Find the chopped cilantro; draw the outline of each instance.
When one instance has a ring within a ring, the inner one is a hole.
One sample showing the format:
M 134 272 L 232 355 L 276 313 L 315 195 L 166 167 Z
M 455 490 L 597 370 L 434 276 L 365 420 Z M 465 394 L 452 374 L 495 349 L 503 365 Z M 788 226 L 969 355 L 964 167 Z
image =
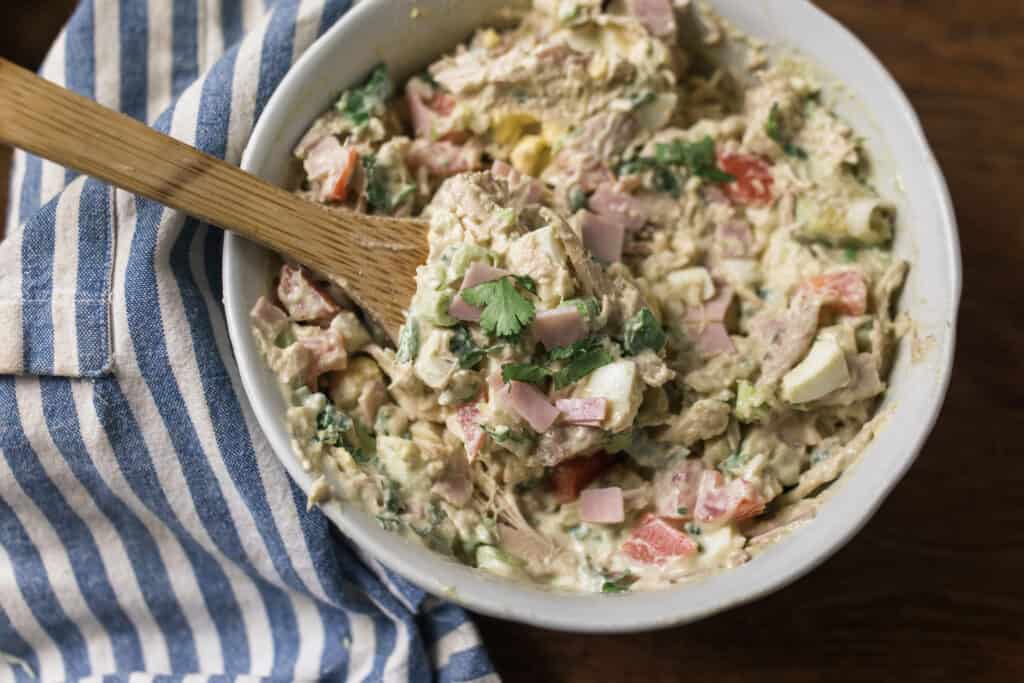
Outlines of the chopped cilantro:
M 536 295 L 537 291 L 537 286 L 535 281 L 529 276 L 513 275 L 517 285 L 532 294 Z
M 517 442 L 532 442 L 533 438 L 530 434 L 522 430 L 514 429 L 504 425 L 500 425 L 493 427 L 482 423 L 481 427 L 496 443 Z
M 844 261 L 849 262 L 854 262 L 857 260 L 859 252 L 857 248 L 853 247 L 848 247 L 844 249 L 843 255 Z
M 403 526 L 403 524 L 401 520 L 397 518 L 385 515 L 377 515 L 376 518 L 381 527 L 388 531 L 395 532 L 400 531 Z
M 568 360 L 580 354 L 597 347 L 600 345 L 600 338 L 591 336 L 566 346 L 552 348 L 548 353 L 548 357 L 549 361 Z
M 400 486 L 394 479 L 386 479 L 384 495 L 384 507 L 388 512 L 396 515 L 405 512 L 405 506 L 400 493 Z
M 392 199 L 389 193 L 388 184 L 388 173 L 387 168 L 377 163 L 375 155 L 369 154 L 361 157 L 361 162 L 366 178 L 366 191 L 367 203 L 372 212 L 389 212 L 393 206 Z
M 692 522 L 685 525 L 684 529 L 688 534 L 696 536 L 700 536 L 702 533 L 702 529 Z
M 655 189 L 659 191 L 666 192 L 676 199 L 681 195 L 681 189 L 679 181 L 675 174 L 667 166 L 654 166 L 653 184 Z
M 600 315 L 601 309 L 601 304 L 595 297 L 587 297 L 585 298 L 573 299 L 563 302 L 566 304 L 571 304 L 575 306 L 582 317 L 591 322 Z
M 535 306 L 517 290 L 511 278 L 506 276 L 462 291 L 461 294 L 464 300 L 471 305 L 483 308 L 480 320 L 481 327 L 488 333 L 495 336 L 507 338 L 517 336 L 535 317 Z
M 597 347 L 578 354 L 571 358 L 566 366 L 554 374 L 554 384 L 556 389 L 561 389 L 578 381 L 604 365 L 608 365 L 614 361 L 613 357 L 602 347 Z
M 328 404 L 318 414 L 316 420 L 316 440 L 330 446 L 338 447 L 344 445 L 346 434 L 353 426 L 352 420 L 346 415 L 340 411 L 332 404 Z
M 630 587 L 637 579 L 630 574 L 628 573 L 614 578 L 610 577 L 606 577 L 601 589 L 603 593 L 619 593 L 628 591 Z
M 387 72 L 386 66 L 382 64 L 374 68 L 364 85 L 346 91 L 338 101 L 336 108 L 357 126 L 361 126 L 367 123 L 372 116 L 383 113 L 385 102 L 390 98 L 394 91 L 394 86 Z
M 505 382 L 516 381 L 527 382 L 533 384 L 542 384 L 551 375 L 550 371 L 543 367 L 536 365 L 525 363 L 507 363 L 502 366 L 502 377 Z
M 718 469 L 724 473 L 735 475 L 739 473 L 740 469 L 748 462 L 753 455 L 737 451 L 730 455 L 718 465 Z
M 655 160 L 662 165 L 681 165 L 686 167 L 695 175 L 709 181 L 719 183 L 733 182 L 735 177 L 718 168 L 714 140 L 709 136 L 705 136 L 702 140 L 692 143 L 687 143 L 681 140 L 675 140 L 670 143 L 660 143 L 655 145 Z
M 410 317 L 400 332 L 396 358 L 399 362 L 406 363 L 413 361 L 418 354 L 420 341 L 418 320 L 414 317 Z
M 800 147 L 793 144 L 786 136 L 782 130 L 779 111 L 779 106 L 776 101 L 772 107 L 765 125 L 765 132 L 771 139 L 781 146 L 785 154 L 796 158 L 806 160 L 808 156 L 805 150 Z
M 684 516 L 688 514 L 688 508 L 684 506 L 681 506 L 677 508 L 677 514 L 681 516 Z
M 501 344 L 488 347 L 479 347 L 472 337 L 468 328 L 463 325 L 459 325 L 454 329 L 454 333 L 449 343 L 449 349 L 458 359 L 460 369 L 475 369 L 487 354 L 500 348 Z
M 657 352 L 665 345 L 667 337 L 660 324 L 649 309 L 644 308 L 626 322 L 624 326 L 624 338 L 623 345 L 625 352 L 629 355 L 635 355 L 646 349 L 650 349 Z

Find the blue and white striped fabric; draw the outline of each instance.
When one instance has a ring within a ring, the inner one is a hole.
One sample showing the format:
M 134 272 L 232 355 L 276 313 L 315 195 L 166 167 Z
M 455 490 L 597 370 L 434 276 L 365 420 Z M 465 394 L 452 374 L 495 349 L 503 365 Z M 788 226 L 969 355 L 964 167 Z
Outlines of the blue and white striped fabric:
M 461 609 L 428 596 L 354 551 L 319 512 L 306 512 L 304 497 L 288 479 L 253 419 L 232 360 L 221 307 L 221 231 L 33 157 L 17 154 L 6 236 L 0 254 L 0 680 L 72 680 L 106 675 L 114 680 L 219 676 L 311 680 L 497 680 L 474 627 Z M 47 58 L 42 75 L 237 164 L 254 122 L 291 63 L 349 7 L 341 0 L 84 0 Z

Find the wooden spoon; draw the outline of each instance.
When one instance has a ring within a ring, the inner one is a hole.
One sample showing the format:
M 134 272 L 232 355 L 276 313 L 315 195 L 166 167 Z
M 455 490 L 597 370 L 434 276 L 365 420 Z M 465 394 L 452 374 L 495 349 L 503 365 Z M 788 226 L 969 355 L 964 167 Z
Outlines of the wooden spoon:
M 352 298 L 396 340 L 415 289 L 415 269 L 427 259 L 426 224 L 422 221 L 367 215 L 348 211 L 328 210 L 158 132 L 137 121 L 51 83 L 0 58 L 0 142 L 27 151 L 237 233 L 335 278 Z

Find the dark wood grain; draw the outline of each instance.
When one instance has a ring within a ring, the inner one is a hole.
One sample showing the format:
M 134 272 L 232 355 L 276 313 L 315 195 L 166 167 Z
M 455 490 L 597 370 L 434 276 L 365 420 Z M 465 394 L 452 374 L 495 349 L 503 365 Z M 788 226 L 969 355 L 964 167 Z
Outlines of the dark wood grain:
M 960 224 L 965 280 L 955 373 L 941 420 L 915 466 L 863 532 L 823 566 L 794 585 L 760 601 L 689 626 L 659 632 L 613 637 L 561 634 L 481 617 L 478 624 L 505 681 L 735 682 L 753 680 L 794 682 L 841 681 L 1024 681 L 1024 450 L 1016 430 L 1024 417 L 1024 188 L 1024 2 L 1018 0 L 943 2 L 936 0 L 819 0 L 819 4 L 857 33 L 891 70 L 910 96 L 950 183 Z M 40 0 L 30 5 L 33 15 L 60 12 L 71 0 Z

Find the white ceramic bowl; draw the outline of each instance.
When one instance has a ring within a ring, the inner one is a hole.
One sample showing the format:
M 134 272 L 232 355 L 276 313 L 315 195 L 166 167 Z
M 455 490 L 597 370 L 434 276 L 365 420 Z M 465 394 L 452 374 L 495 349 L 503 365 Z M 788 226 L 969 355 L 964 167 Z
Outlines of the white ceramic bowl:
M 381 529 L 371 517 L 347 504 L 329 503 L 323 511 L 355 542 L 421 587 L 483 613 L 556 629 L 597 632 L 622 632 L 678 625 L 754 599 L 798 579 L 845 544 L 867 521 L 912 463 L 937 417 L 951 372 L 955 327 L 961 284 L 961 265 L 955 220 L 947 188 L 912 108 L 887 71 L 853 35 L 806 0 L 714 0 L 716 9 L 740 28 L 785 49 L 796 49 L 846 86 L 838 110 L 864 137 L 876 165 L 879 191 L 898 202 L 901 217 L 895 251 L 913 263 L 900 306 L 912 316 L 923 357 L 913 361 L 906 340 L 896 361 L 885 403 L 892 416 L 860 460 L 832 489 L 817 518 L 745 565 L 663 591 L 604 596 L 563 594 L 500 579 L 453 562 Z M 287 183 L 291 149 L 313 120 L 333 103 L 340 90 L 360 80 L 375 64 L 384 61 L 399 79 L 419 70 L 464 39 L 507 0 L 417 0 L 418 18 L 410 17 L 411 1 L 362 2 L 325 34 L 293 68 L 267 106 L 246 151 L 242 168 L 277 184 Z M 250 334 L 248 312 L 270 283 L 271 253 L 234 235 L 228 235 L 224 250 L 225 303 L 229 329 L 244 386 L 260 424 L 291 476 L 308 492 L 311 481 L 292 454 L 283 417 L 285 406 L 272 375 L 263 365 Z

